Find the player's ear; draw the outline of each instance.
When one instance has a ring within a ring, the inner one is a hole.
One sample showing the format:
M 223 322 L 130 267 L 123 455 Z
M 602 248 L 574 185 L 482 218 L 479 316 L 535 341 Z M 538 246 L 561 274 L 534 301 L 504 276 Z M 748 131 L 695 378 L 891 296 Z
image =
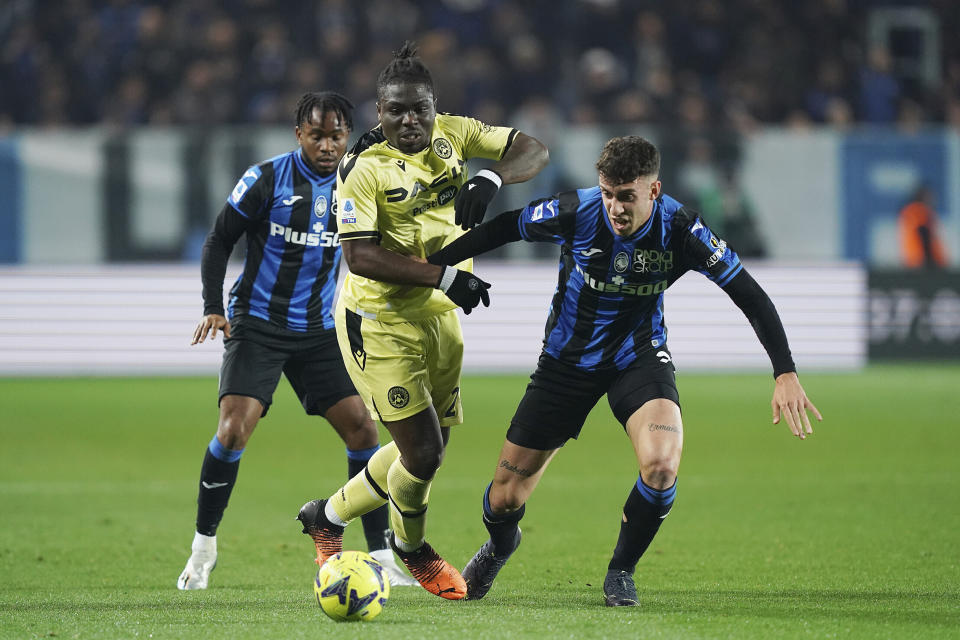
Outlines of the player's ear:
M 661 181 L 655 180 L 651 185 L 651 199 L 656 200 L 660 196 L 661 192 Z

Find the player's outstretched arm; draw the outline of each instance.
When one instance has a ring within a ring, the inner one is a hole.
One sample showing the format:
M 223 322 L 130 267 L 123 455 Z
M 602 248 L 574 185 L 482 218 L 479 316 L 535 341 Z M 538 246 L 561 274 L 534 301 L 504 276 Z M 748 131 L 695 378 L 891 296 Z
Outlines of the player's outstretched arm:
M 811 411 L 819 421 L 823 420 L 821 413 L 809 399 L 800 383 L 796 372 L 786 372 L 777 377 L 771 405 L 773 413 L 773 424 L 779 424 L 783 416 L 792 433 L 802 439 L 813 432 L 807 411 Z
M 807 397 L 798 378 L 783 326 L 775 307 L 767 294 L 746 270 L 742 269 L 723 289 L 748 318 L 773 365 L 776 384 L 772 401 L 773 423 L 778 424 L 783 416 L 793 434 L 802 439 L 813 432 L 806 410 L 811 410 L 818 419 L 822 421 L 821 414 Z
M 470 229 L 482 222 L 487 208 L 502 185 L 523 182 L 533 177 L 543 169 L 549 161 L 549 152 L 543 144 L 534 138 L 519 132 L 510 147 L 499 162 L 487 169 L 482 169 L 471 179 L 466 182 L 457 194 L 454 205 L 455 213 L 455 223 L 465 229 Z
M 485 306 L 489 306 L 489 284 L 470 273 L 445 266 L 441 266 L 395 253 L 376 244 L 373 239 L 357 239 L 341 242 L 343 255 L 351 272 L 357 275 L 383 282 L 437 288 L 441 289 L 449 298 L 467 313 L 482 302 Z
M 442 265 L 454 265 L 467 259 L 481 254 L 510 242 L 522 239 L 518 225 L 520 210 L 514 210 L 502 214 L 491 220 L 476 227 L 439 251 L 430 255 L 427 259 L 431 264 Z

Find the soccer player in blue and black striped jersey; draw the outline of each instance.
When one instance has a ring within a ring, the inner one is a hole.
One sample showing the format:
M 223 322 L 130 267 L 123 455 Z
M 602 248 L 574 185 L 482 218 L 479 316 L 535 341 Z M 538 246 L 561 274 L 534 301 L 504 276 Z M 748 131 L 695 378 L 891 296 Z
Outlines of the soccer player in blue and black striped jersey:
M 223 332 L 225 347 L 219 379 L 219 420 L 217 432 L 206 449 L 200 475 L 196 529 L 191 556 L 176 585 L 182 590 L 205 589 L 217 558 L 216 533 L 236 481 L 241 455 L 260 418 L 266 415 L 281 374 L 285 374 L 308 415 L 323 415 L 346 444 L 349 478 L 361 472 L 378 447 L 378 432 L 344 367 L 335 332 L 332 308 L 341 258 L 336 211 L 336 167 L 344 154 L 352 128 L 352 103 L 336 92 L 305 93 L 297 104 L 295 132 L 299 148 L 248 168 L 232 191 L 204 245 L 201 270 L 205 314 L 194 332 L 192 345 Z M 362 517 L 369 551 L 388 569 L 392 584 L 417 584 L 398 568 L 388 544 L 389 516 L 385 506 Z M 245 233 L 247 250 L 243 271 L 232 287 L 226 313 L 223 306 L 223 283 L 230 252 Z
M 686 271 L 698 271 L 721 287 L 747 316 L 772 362 L 776 382 L 772 403 L 774 425 L 784 417 L 792 433 L 802 439 L 812 432 L 806 410 L 823 419 L 800 385 L 781 321 L 771 300 L 743 267 L 736 253 L 711 231 L 700 216 L 661 191 L 659 151 L 646 139 L 632 136 L 608 140 L 597 163 L 599 186 L 565 193 L 501 215 L 481 225 L 428 258 L 431 263 L 449 265 L 515 240 L 552 242 L 561 246 L 559 281 L 547 322 L 542 355 L 508 430 L 493 480 L 483 495 L 483 521 L 491 535 L 463 570 L 468 599 L 481 599 L 521 540 L 519 524 L 527 502 L 552 457 L 567 440 L 578 436 L 586 416 L 604 394 L 632 442 L 639 465 L 639 475 L 632 484 L 623 509 L 620 533 L 603 586 L 607 606 L 636 606 L 638 602 L 632 573 L 674 503 L 683 436 L 680 405 L 664 319 L 663 292 Z

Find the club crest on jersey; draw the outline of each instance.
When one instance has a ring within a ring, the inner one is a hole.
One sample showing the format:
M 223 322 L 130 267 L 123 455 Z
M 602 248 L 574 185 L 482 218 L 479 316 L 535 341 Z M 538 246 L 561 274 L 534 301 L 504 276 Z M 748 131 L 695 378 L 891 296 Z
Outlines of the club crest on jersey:
M 622 273 L 626 271 L 629 265 L 629 257 L 626 252 L 621 252 L 616 255 L 614 262 L 614 268 L 618 273 Z
M 410 398 L 409 393 L 403 386 L 395 386 L 388 389 L 387 396 L 390 405 L 395 408 L 400 409 L 407 406 Z
M 433 141 L 433 151 L 440 159 L 449 159 L 452 155 L 452 145 L 447 139 L 440 137 Z
M 352 198 L 345 198 L 342 203 L 340 223 L 345 224 L 349 224 L 356 223 L 356 211 L 354 202 Z
M 314 205 L 314 212 L 317 217 L 322 217 L 327 213 L 328 203 L 326 197 L 321 195 L 316 198 Z

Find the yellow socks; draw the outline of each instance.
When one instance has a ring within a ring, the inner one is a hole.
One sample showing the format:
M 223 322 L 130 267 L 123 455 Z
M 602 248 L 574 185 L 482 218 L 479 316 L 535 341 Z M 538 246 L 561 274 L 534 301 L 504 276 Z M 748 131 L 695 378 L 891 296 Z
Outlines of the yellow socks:
M 380 448 L 370 459 L 364 471 L 357 474 L 329 498 L 329 505 L 341 520 L 348 522 L 382 505 L 387 502 L 388 471 L 399 457 L 399 452 L 395 443 L 392 442 Z
M 399 546 L 408 552 L 420 547 L 424 537 L 426 513 L 431 482 L 419 479 L 408 472 L 398 458 L 391 466 L 387 475 L 387 483 L 391 507 L 390 513 L 392 526 Z

